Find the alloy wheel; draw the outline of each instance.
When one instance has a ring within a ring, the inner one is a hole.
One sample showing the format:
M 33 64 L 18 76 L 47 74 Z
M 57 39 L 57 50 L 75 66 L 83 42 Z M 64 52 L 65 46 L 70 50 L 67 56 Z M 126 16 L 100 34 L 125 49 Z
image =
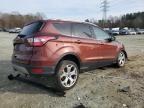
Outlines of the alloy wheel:
M 119 66 L 124 66 L 126 58 L 125 59 L 125 54 L 122 52 L 120 52 L 118 58 L 118 62 Z
M 75 65 L 71 64 L 69 64 L 64 67 L 63 68 L 61 71 L 60 78 L 61 84 L 65 87 L 70 87 L 74 85 L 77 80 L 78 75 L 78 71 Z

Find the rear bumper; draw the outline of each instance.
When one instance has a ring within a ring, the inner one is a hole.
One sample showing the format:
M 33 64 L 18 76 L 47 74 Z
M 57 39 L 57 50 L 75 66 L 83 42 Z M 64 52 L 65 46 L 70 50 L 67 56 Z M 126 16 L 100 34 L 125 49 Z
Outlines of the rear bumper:
M 31 76 L 35 76 L 42 77 L 47 76 L 51 76 L 55 74 L 55 70 L 54 67 L 42 66 L 38 67 L 40 66 L 33 66 L 25 64 L 23 64 L 12 62 L 12 66 L 14 70 L 20 73 L 25 74 L 29 74 Z M 32 69 L 38 69 L 36 68 L 40 68 L 44 70 L 44 72 L 40 73 L 34 73 L 33 74 Z

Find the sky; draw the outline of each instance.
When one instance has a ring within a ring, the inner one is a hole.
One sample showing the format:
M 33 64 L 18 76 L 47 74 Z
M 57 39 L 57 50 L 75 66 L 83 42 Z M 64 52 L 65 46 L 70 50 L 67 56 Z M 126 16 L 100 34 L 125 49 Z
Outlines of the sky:
M 32 13 L 34 14 L 38 12 L 43 13 L 46 17 L 48 19 L 59 19 L 74 20 L 83 21 L 86 19 L 102 19 L 103 16 L 102 9 L 100 8 L 102 4 L 101 4 L 103 0 L 1 0 L 0 5 L 0 12 L 6 13 L 5 12 L 9 13 L 14 12 L 18 12 L 22 14 L 27 14 Z M 108 0 L 108 6 L 109 6 L 107 14 L 108 18 L 110 16 L 119 16 L 127 13 L 131 13 L 141 11 L 141 12 L 144 11 L 144 0 Z

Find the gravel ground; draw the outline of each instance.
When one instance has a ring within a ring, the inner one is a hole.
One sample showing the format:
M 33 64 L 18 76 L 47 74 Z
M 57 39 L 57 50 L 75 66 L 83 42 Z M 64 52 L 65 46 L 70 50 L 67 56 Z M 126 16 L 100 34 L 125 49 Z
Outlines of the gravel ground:
M 72 89 L 66 92 L 65 97 L 60 97 L 53 93 L 44 89 L 30 85 L 17 81 L 9 81 L 7 78 L 8 75 L 13 72 L 10 61 L 13 47 L 12 41 L 16 34 L 12 34 L 0 32 L 0 108 L 82 108 L 86 107 L 87 108 L 144 108 L 144 35 L 122 36 L 118 36 L 117 39 L 125 44 L 125 47 L 128 53 L 129 59 L 125 67 L 121 68 L 107 67 L 88 72 L 82 73 L 76 86 Z

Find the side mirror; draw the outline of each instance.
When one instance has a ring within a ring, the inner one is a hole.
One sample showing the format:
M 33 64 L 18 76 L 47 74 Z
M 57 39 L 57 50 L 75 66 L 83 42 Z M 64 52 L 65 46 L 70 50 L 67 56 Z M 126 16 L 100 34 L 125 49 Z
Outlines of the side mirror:
M 111 42 L 116 40 L 117 39 L 113 36 L 111 36 L 105 40 L 109 41 L 107 42 Z
M 115 36 L 111 36 L 111 41 L 115 41 L 116 39 L 116 37 Z

